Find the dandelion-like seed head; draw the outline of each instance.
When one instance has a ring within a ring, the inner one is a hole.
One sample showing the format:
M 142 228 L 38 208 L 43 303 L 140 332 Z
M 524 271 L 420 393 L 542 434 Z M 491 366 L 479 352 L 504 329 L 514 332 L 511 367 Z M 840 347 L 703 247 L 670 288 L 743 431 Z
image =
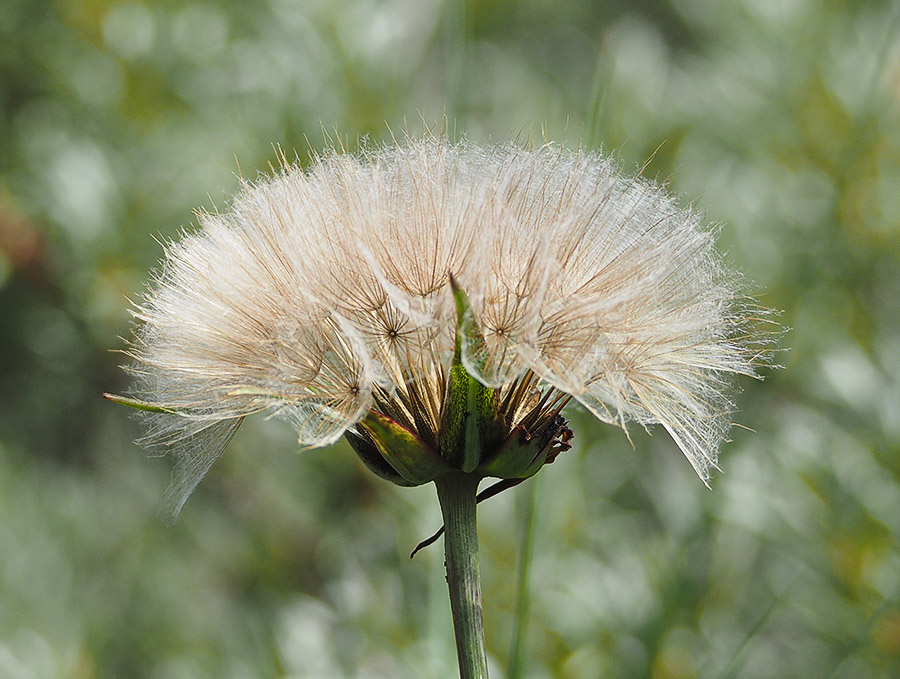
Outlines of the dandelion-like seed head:
M 135 313 L 140 325 L 130 350 L 136 383 L 131 404 L 143 408 L 148 430 L 142 442 L 175 450 L 179 460 L 169 498 L 176 512 L 248 414 L 267 412 L 290 420 L 304 446 L 325 446 L 346 436 L 369 469 L 397 483 L 414 486 L 454 470 L 512 479 L 528 477 L 568 447 L 571 435 L 561 410 L 573 398 L 605 423 L 662 424 L 705 482 L 730 421 L 729 374 L 752 374 L 762 355 L 749 304 L 740 300 L 738 278 L 724 268 L 710 228 L 651 181 L 623 176 L 612 161 L 598 154 L 546 145 L 534 149 L 512 144 L 487 147 L 429 137 L 351 154 L 333 151 L 316 158 L 307 169 L 285 162 L 272 177 L 245 184 L 227 212 L 199 213 L 199 229 L 167 245 L 163 266 Z

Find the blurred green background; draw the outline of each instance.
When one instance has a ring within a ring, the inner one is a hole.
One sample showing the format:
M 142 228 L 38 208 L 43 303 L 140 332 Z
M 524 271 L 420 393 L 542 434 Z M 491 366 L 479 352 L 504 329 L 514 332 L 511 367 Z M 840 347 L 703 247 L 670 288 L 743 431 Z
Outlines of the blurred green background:
M 764 383 L 744 381 L 736 427 L 710 491 L 705 489 L 664 432 L 633 431 L 634 450 L 620 432 L 573 412 L 576 446 L 534 480 L 483 505 L 480 514 L 487 636 L 494 678 L 504 677 L 514 626 L 515 580 L 527 496 L 536 493 L 530 620 L 524 644 L 525 676 L 536 678 L 883 678 L 900 676 L 900 11 L 890 0 L 622 0 L 457 2 L 436 0 L 157 2 L 90 0 L 4 0 L 0 6 L 0 679 L 453 677 L 456 667 L 439 544 L 409 561 L 409 550 L 441 523 L 432 489 L 398 489 L 366 473 L 346 446 L 300 452 L 286 423 L 250 421 L 169 528 L 157 512 L 171 466 L 133 445 L 139 429 L 124 409 L 101 400 L 101 392 L 127 389 L 115 349 L 131 331 L 126 298 L 139 295 L 162 250 L 153 238 L 190 227 L 194 206 L 226 205 L 241 172 L 252 177 L 274 160 L 273 143 L 300 152 L 323 145 L 322 128 L 339 130 L 351 146 L 361 134 L 384 141 L 388 129 L 448 117 L 451 130 L 477 141 L 505 141 L 523 132 L 617 152 L 628 171 L 646 170 L 722 224 L 721 246 L 790 330 Z

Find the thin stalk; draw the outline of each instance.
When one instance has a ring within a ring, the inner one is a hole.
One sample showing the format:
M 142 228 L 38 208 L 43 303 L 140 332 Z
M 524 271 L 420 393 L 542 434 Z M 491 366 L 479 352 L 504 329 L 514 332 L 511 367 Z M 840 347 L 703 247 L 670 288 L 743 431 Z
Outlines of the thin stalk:
M 473 475 L 458 473 L 449 473 L 435 480 L 445 528 L 444 540 L 445 550 L 445 562 L 461 679 L 488 679 L 484 637 L 478 551 L 478 542 L 476 518 L 476 496 L 479 479 Z
M 516 589 L 516 601 L 515 622 L 512 643 L 509 656 L 508 675 L 509 679 L 520 679 L 523 672 L 525 639 L 527 630 L 530 596 L 530 569 L 533 552 L 533 543 L 535 516 L 535 501 L 539 476 L 532 479 L 527 494 L 523 496 L 524 505 L 522 535 L 522 542 L 519 555 L 518 574 Z

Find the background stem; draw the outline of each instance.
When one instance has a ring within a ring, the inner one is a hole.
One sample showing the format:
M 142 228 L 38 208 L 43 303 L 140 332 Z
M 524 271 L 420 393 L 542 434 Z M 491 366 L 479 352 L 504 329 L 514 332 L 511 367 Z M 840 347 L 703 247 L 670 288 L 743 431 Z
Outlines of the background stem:
M 535 500 L 540 476 L 535 476 L 530 481 L 529 488 L 521 498 L 524 505 L 522 509 L 523 520 L 522 527 L 522 541 L 519 554 L 518 575 L 516 590 L 516 609 L 514 630 L 510 653 L 508 671 L 508 679 L 520 679 L 522 675 L 524 656 L 525 637 L 527 632 L 528 615 L 530 596 L 530 569 L 533 552 L 533 543 L 535 512 Z
M 476 496 L 479 479 L 473 475 L 453 473 L 437 478 L 435 482 L 445 527 L 444 541 L 445 549 L 445 562 L 461 679 L 488 679 L 484 638 L 478 552 L 478 542 L 476 518 Z

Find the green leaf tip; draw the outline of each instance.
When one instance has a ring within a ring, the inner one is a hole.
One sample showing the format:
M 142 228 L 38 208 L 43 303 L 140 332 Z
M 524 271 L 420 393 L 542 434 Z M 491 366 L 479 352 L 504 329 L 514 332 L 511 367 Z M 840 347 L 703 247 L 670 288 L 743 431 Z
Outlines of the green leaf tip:
M 109 393 L 104 393 L 103 397 L 109 401 L 129 407 L 138 410 L 152 412 L 172 414 L 179 414 L 177 411 L 143 401 Z
M 450 283 L 456 305 L 458 317 L 458 323 L 460 323 L 465 313 L 470 307 L 470 305 L 467 293 L 462 289 L 454 275 L 450 272 L 449 277 Z

